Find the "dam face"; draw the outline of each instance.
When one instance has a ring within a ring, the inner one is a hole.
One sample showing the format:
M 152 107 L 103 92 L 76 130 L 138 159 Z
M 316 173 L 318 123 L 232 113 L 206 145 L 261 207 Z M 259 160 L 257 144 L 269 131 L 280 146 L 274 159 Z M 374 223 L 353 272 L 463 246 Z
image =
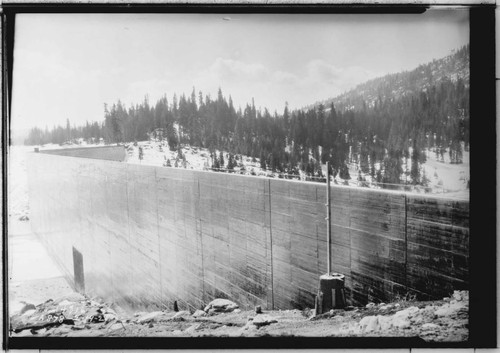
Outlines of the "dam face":
M 326 184 L 302 182 L 181 169 L 128 164 L 120 161 L 126 156 L 123 147 L 106 147 L 99 153 L 90 147 L 77 152 L 58 151 L 31 153 L 27 162 L 32 228 L 75 288 L 117 303 L 134 307 L 172 308 L 175 300 L 181 309 L 199 309 L 215 298 L 228 298 L 246 309 L 259 305 L 268 309 L 313 308 L 320 275 L 326 273 Z M 469 289 L 469 202 L 437 197 L 331 185 L 331 257 L 332 271 L 344 274 L 347 299 L 353 304 L 391 300 L 410 292 L 422 299 L 438 298 L 449 295 L 454 289 Z

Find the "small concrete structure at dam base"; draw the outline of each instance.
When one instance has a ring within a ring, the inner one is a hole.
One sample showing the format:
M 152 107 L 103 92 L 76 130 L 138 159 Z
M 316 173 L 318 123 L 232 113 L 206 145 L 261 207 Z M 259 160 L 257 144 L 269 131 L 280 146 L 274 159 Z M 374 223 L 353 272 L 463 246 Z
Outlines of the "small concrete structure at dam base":
M 40 151 L 29 155 L 27 164 L 32 228 L 69 281 L 86 293 L 125 306 L 170 309 L 176 300 L 180 310 L 197 310 L 217 298 L 227 298 L 237 303 L 241 308 L 252 309 L 259 305 L 264 309 L 314 308 L 319 286 L 319 276 L 326 273 L 327 263 L 325 208 L 326 184 L 294 181 L 172 168 L 124 164 L 125 152 L 123 146 L 107 146 L 99 153 L 94 149 Z M 331 233 L 330 254 L 331 270 L 345 275 L 345 301 L 352 306 L 370 301 L 387 302 L 413 292 L 422 300 L 449 296 L 454 290 L 469 289 L 469 202 L 440 197 L 331 185 Z
M 320 314 L 328 312 L 332 309 L 342 309 L 346 307 L 345 294 L 345 289 L 344 285 L 346 276 L 336 273 L 327 274 L 321 275 L 319 279 L 319 287 L 318 294 L 315 305 L 315 313 Z

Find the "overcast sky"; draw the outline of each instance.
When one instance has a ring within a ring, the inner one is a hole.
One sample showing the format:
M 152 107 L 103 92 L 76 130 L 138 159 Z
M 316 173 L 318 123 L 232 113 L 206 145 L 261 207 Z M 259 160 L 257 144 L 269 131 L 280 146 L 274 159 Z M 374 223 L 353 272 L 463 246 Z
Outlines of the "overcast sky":
M 193 88 L 215 97 L 219 86 L 225 96 L 231 95 L 236 108 L 242 107 L 254 97 L 256 105 L 281 112 L 286 101 L 292 109 L 337 95 L 369 79 L 395 72 L 412 69 L 420 64 L 448 55 L 451 51 L 469 42 L 468 10 L 436 10 L 420 15 L 263 15 L 238 14 L 228 15 L 206 14 L 113 14 L 20 14 L 16 19 L 12 114 L 11 129 L 23 129 L 35 126 L 51 128 L 55 124 L 64 125 L 67 118 L 74 124 L 103 120 L 104 103 L 112 104 L 119 99 L 128 106 L 142 101 L 147 93 L 152 104 L 165 93 L 171 103 L 174 92 L 190 94 Z

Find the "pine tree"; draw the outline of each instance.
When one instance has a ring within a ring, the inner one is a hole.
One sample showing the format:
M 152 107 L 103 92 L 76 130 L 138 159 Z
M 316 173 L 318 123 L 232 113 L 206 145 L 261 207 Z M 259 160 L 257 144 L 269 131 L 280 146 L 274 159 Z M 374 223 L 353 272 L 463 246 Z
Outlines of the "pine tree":
M 420 183 L 420 169 L 418 161 L 419 159 L 419 152 L 418 148 L 414 145 L 411 158 L 411 171 L 410 173 L 412 181 L 412 184 L 416 185 Z
M 264 151 L 261 151 L 260 158 L 260 167 L 262 170 L 266 170 L 267 169 L 266 162 L 265 158 Z
M 232 154 L 229 154 L 228 162 L 227 165 L 227 169 L 231 171 L 234 170 L 234 164 Z
M 225 164 L 223 152 L 221 151 L 220 150 L 219 157 L 219 164 L 221 168 L 223 168 Z
M 219 160 L 214 153 L 213 155 L 212 153 L 212 161 L 213 159 L 212 165 L 212 169 L 216 171 L 218 171 L 220 169 L 220 165 Z
M 72 139 L 71 135 L 71 131 L 69 119 L 67 119 L 66 122 L 66 141 L 71 141 Z
M 348 167 L 347 166 L 344 161 L 344 164 L 343 162 L 340 168 L 339 175 L 339 177 L 342 179 L 347 180 L 351 179 Z
M 138 156 L 141 161 L 143 160 L 143 156 L 144 154 L 142 146 L 139 146 L 138 152 L 139 154 Z

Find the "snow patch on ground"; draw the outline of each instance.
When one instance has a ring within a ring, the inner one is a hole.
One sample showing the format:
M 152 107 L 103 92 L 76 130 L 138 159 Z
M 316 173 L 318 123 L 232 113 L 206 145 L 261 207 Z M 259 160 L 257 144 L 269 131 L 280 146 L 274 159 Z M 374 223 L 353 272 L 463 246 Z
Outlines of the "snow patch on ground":
M 420 186 L 415 187 L 408 185 L 406 191 L 414 193 L 424 193 L 437 194 L 448 197 L 469 199 L 469 190 L 467 186 L 470 176 L 469 151 L 463 151 L 463 164 L 450 164 L 449 153 L 445 154 L 443 160 L 438 159 L 433 151 L 426 150 L 427 161 L 422 166 L 421 174 L 424 170 L 429 183 L 427 188 Z M 152 140 L 137 142 L 137 147 L 132 144 L 127 144 L 127 163 L 140 164 L 166 167 L 168 160 L 171 167 L 199 170 L 211 170 L 212 166 L 211 152 L 205 148 L 194 147 L 187 145 L 182 146 L 181 151 L 185 158 L 185 163 L 177 151 L 170 151 L 166 140 L 150 139 Z M 265 177 L 280 178 L 280 173 L 260 169 L 260 159 L 238 154 L 237 165 L 232 172 L 239 174 L 252 175 Z M 364 175 L 366 182 L 361 182 L 357 180 L 359 169 L 359 162 L 348 163 L 349 173 L 352 179 L 346 180 L 342 179 L 337 175 L 332 184 L 344 185 L 352 187 L 367 187 L 381 189 L 381 185 L 376 183 L 369 175 Z M 304 172 L 300 171 L 300 176 L 294 176 L 294 180 L 308 180 Z M 226 165 L 229 157 L 228 151 L 222 151 Z M 139 159 L 139 147 L 143 148 L 143 160 Z M 322 164 L 322 172 L 326 175 L 326 164 Z M 215 154 L 218 159 L 221 151 L 217 149 Z M 404 184 L 396 188 L 403 191 Z M 378 170 L 380 166 L 378 162 L 375 166 Z M 227 172 L 225 165 L 222 169 Z M 410 184 L 410 177 L 406 178 Z M 309 158 L 313 158 L 311 152 Z

